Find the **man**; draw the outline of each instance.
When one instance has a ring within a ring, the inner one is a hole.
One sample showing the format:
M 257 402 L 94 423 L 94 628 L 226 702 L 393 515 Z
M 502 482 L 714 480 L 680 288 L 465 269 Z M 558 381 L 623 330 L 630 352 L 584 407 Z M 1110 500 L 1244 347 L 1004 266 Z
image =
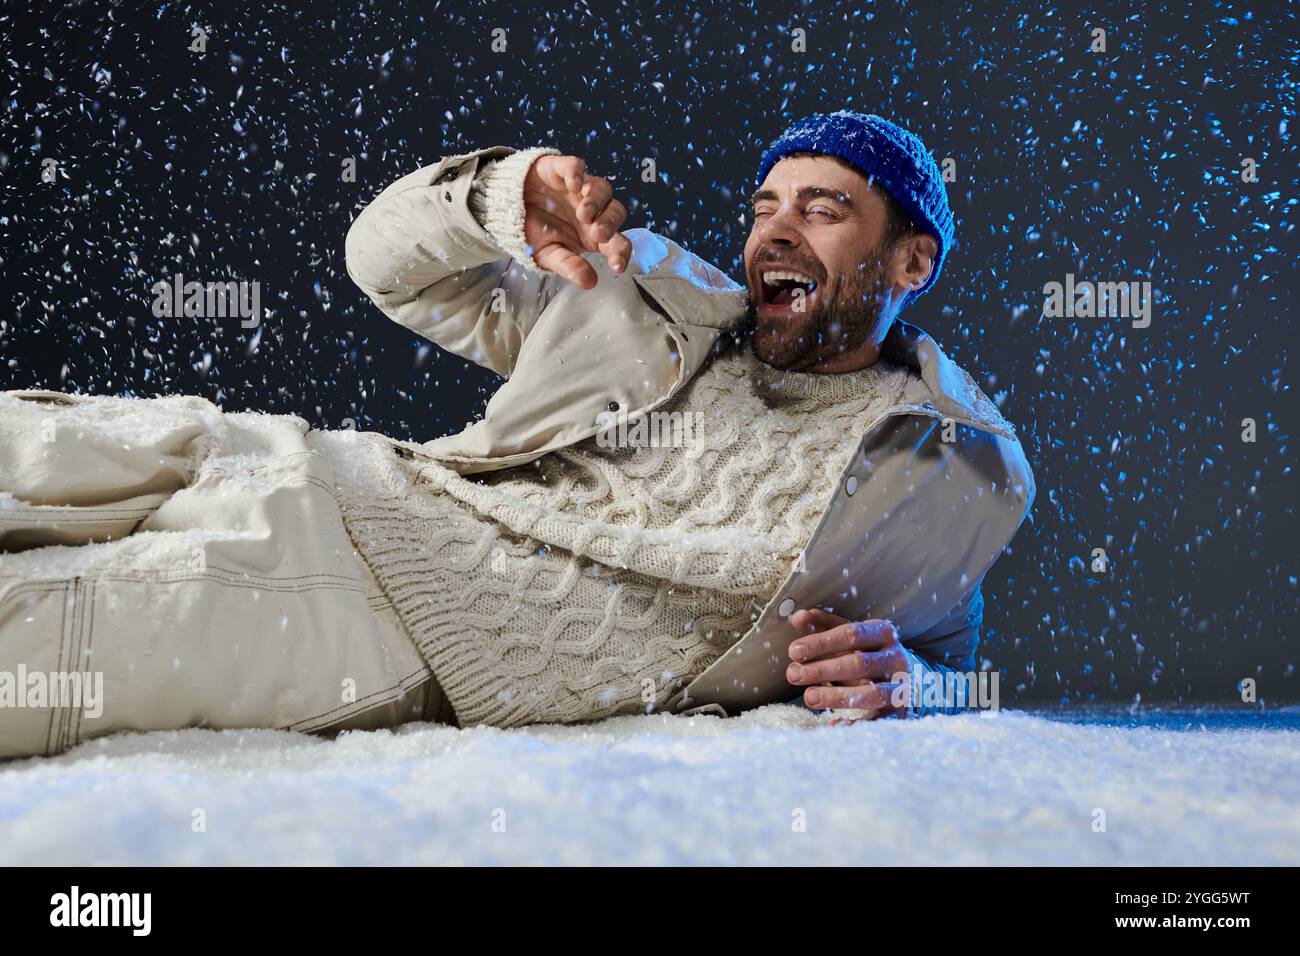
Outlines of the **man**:
M 899 674 L 972 668 L 981 614 L 980 581 L 1022 522 L 1033 496 L 1032 476 L 1009 424 L 929 337 L 897 318 L 904 305 L 933 286 L 954 236 L 940 173 L 918 139 L 882 118 L 842 112 L 798 122 L 763 155 L 744 260 L 748 290 L 670 241 L 641 230 L 619 233 L 626 213 L 608 183 L 557 151 L 494 148 L 449 158 L 396 181 L 360 214 L 346 238 L 348 273 L 388 317 L 505 377 L 480 420 L 459 433 L 417 446 L 368 435 L 313 432 L 296 418 L 222 414 L 197 399 L 142 402 L 24 393 L 6 395 L 0 454 L 10 492 L 0 573 L 0 648 L 29 671 L 107 667 L 99 723 L 36 706 L 24 724 L 0 711 L 0 742 L 8 752 L 51 752 L 97 732 L 195 725 L 333 730 L 427 718 L 510 726 L 657 709 L 728 714 L 802 692 L 807 705 L 875 716 L 925 710 L 900 687 Z

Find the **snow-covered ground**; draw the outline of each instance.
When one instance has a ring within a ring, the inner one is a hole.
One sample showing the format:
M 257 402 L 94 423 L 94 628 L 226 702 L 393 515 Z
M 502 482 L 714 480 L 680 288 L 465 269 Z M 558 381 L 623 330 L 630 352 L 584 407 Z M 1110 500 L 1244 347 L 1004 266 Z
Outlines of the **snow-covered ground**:
M 350 733 L 330 741 L 282 732 L 192 731 L 126 735 L 90 743 L 59 757 L 0 764 L 0 864 L 361 864 L 570 863 L 661 864 L 1300 864 L 1300 713 L 1297 709 L 1138 716 L 1003 714 L 827 726 L 805 709 L 780 704 L 736 718 L 624 717 L 595 725 L 506 731 L 413 724 L 396 732 Z

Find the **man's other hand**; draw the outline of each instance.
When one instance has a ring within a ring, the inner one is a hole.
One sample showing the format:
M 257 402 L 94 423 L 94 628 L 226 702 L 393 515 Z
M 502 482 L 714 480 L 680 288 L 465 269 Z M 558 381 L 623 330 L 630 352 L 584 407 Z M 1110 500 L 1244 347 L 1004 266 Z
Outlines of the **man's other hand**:
M 628 214 L 623 204 L 614 198 L 612 186 L 604 178 L 587 174 L 584 160 L 575 156 L 543 155 L 533 162 L 524 180 L 525 236 L 537 264 L 586 290 L 594 288 L 597 283 L 597 272 L 582 256 L 582 252 L 599 252 L 605 256 L 613 271 L 620 272 L 627 267 L 632 251 L 631 241 L 618 231 Z
M 893 695 L 899 684 L 892 678 L 909 670 L 909 661 L 893 623 L 879 619 L 851 622 L 837 615 L 815 608 L 796 611 L 791 617 L 791 623 L 802 636 L 791 643 L 788 650 L 791 661 L 786 674 L 789 684 L 806 687 L 803 702 L 812 709 L 847 709 L 865 711 L 867 720 L 889 715 L 907 716 L 907 708 L 894 706 Z

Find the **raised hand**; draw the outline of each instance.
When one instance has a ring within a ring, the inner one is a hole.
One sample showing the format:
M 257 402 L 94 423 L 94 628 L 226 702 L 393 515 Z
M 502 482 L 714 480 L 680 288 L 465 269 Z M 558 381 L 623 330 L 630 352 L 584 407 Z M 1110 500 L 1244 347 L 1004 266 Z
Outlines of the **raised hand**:
M 586 174 L 584 159 L 575 156 L 543 155 L 532 164 L 524 180 L 525 236 L 537 264 L 588 291 L 597 284 L 597 271 L 581 256 L 584 251 L 604 254 L 613 271 L 620 272 L 627 267 L 632 251 L 631 242 L 618 231 L 628 214 L 622 203 L 613 198 L 613 190 L 607 179 Z

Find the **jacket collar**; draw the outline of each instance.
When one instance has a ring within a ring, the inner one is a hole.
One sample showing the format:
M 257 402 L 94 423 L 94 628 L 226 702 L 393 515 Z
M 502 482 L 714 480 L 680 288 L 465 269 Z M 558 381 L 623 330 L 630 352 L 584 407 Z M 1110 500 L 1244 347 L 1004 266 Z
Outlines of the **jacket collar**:
M 1017 440 L 1014 429 L 965 371 L 947 356 L 932 337 L 917 327 L 900 319 L 894 322 L 882 346 L 882 356 L 889 361 L 907 368 L 917 374 L 929 392 L 930 404 L 943 415 L 1011 440 Z

